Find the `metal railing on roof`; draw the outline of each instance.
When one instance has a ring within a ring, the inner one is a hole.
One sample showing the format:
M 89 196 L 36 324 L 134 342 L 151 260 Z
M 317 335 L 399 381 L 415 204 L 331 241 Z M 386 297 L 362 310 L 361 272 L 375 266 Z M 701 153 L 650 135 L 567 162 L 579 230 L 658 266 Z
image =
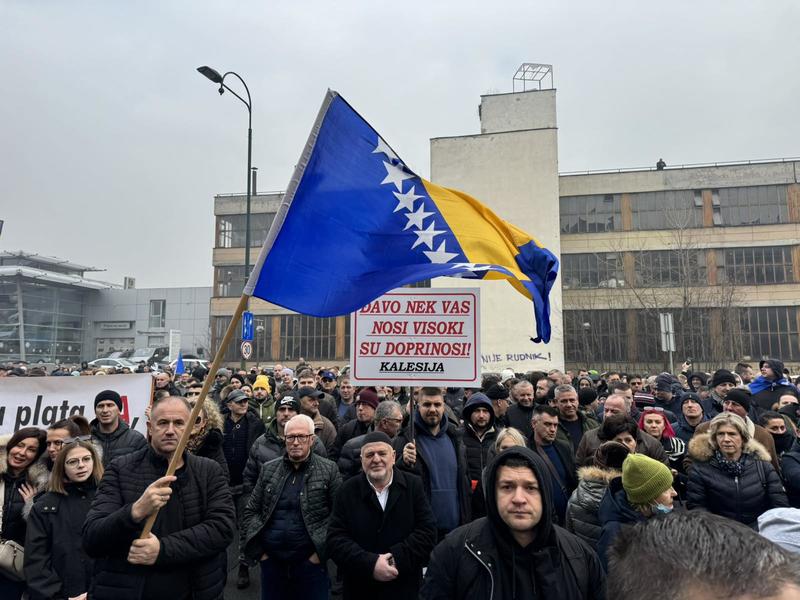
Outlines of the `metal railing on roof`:
M 674 165 L 668 165 L 663 169 L 664 171 L 690 168 L 718 167 L 725 166 L 750 165 L 777 163 L 800 162 L 800 157 L 788 157 L 786 158 L 758 159 L 743 161 L 724 161 L 704 163 L 690 163 Z M 586 170 L 559 172 L 559 176 L 605 174 L 650 171 L 658 171 L 657 167 L 654 165 L 647 167 L 636 167 L 612 169 Z
M 286 191 L 282 190 L 280 191 L 275 191 L 259 192 L 251 197 L 256 198 L 263 196 L 267 196 L 282 195 Z M 242 192 L 238 193 L 229 193 L 215 194 L 215 198 L 246 197 L 246 193 Z

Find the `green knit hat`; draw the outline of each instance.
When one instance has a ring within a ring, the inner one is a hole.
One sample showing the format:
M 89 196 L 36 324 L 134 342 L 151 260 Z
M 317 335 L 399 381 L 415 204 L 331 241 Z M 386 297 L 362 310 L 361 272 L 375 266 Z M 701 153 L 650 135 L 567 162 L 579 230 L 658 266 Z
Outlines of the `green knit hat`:
M 622 483 L 628 499 L 631 504 L 647 505 L 673 485 L 673 476 L 669 468 L 662 463 L 642 454 L 630 454 L 624 461 L 622 467 Z

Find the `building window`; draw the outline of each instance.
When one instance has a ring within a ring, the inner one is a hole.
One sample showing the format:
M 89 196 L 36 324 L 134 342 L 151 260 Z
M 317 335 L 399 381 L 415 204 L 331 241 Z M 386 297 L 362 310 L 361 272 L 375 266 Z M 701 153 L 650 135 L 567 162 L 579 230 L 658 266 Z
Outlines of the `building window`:
M 590 254 L 562 254 L 562 289 L 609 288 L 625 287 L 623 264 L 621 253 L 594 253 Z
M 785 361 L 794 361 L 800 359 L 798 344 L 797 307 L 759 307 L 742 309 L 741 314 L 741 329 L 744 340 L 744 347 L 754 359 L 766 357 L 777 357 Z
M 659 312 L 667 312 L 672 314 L 675 333 L 676 356 L 683 357 L 697 357 L 701 359 L 708 359 L 712 354 L 710 330 L 710 310 L 705 308 L 677 308 L 669 309 L 640 310 L 636 312 L 636 359 L 641 362 L 647 362 L 652 363 L 661 362 L 666 358 L 666 353 L 662 351 L 661 346 Z
M 246 215 L 242 214 L 235 215 L 225 215 L 217 217 L 217 248 L 244 248 L 246 239 Z M 274 219 L 276 213 L 251 213 L 251 221 L 250 225 L 251 235 L 251 247 L 258 247 L 262 246 Z
M 725 282 L 733 284 L 746 285 L 773 284 L 789 283 L 794 282 L 792 256 L 792 247 L 788 246 L 772 247 L 736 248 L 717 250 L 717 260 L 718 278 L 721 283 Z
M 565 349 L 567 360 L 587 365 L 598 366 L 598 362 L 609 362 L 622 361 L 626 359 L 626 338 L 628 334 L 625 310 L 564 310 Z
M 679 190 L 677 191 L 663 191 L 631 194 L 632 222 L 633 230 L 652 230 L 698 228 L 703 226 L 703 212 L 702 191 Z
M 560 198 L 560 212 L 561 232 L 566 234 L 573 233 L 592 233 L 621 230 L 621 211 L 619 194 L 608 195 L 566 196 Z
M 151 300 L 150 303 L 149 319 L 148 328 L 165 328 L 165 318 L 166 300 Z
M 280 359 L 284 361 L 304 359 L 311 360 L 328 360 L 336 357 L 336 318 L 319 318 L 302 315 L 281 315 L 281 352 Z M 350 316 L 346 316 L 345 331 L 349 333 L 349 325 Z M 349 347 L 345 346 L 345 354 L 349 353 Z
M 664 251 L 646 251 L 635 253 L 635 265 L 636 283 L 638 287 L 675 287 L 707 285 L 707 269 L 704 251 L 696 250 L 666 250 Z
M 787 186 L 783 185 L 766 185 L 735 188 L 722 188 L 712 191 L 713 222 L 715 226 L 757 225 L 787 223 L 788 219 Z
M 241 297 L 245 283 L 245 269 L 242 264 L 241 266 L 219 266 L 215 268 L 215 296 L 220 297 Z

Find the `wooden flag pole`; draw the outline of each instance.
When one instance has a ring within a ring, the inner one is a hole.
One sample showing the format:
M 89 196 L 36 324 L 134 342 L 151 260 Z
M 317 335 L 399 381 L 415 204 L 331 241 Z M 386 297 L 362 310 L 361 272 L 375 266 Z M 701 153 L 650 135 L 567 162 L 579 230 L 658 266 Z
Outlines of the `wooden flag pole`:
M 173 476 L 188 442 L 196 419 L 199 415 L 212 383 L 219 368 L 226 350 L 232 338 L 241 317 L 248 303 L 249 296 L 245 294 L 241 298 L 232 317 L 229 325 L 222 340 L 206 377 L 200 394 L 192 411 L 188 421 L 167 469 L 165 476 Z M 158 514 L 158 509 L 147 518 L 139 539 L 144 539 L 149 536 Z

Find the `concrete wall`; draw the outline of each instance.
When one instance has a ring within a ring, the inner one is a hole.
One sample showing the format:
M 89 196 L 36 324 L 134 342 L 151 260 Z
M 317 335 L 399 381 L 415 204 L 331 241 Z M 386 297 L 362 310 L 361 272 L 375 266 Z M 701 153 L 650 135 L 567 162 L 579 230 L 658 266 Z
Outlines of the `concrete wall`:
M 435 183 L 461 190 L 474 196 L 502 217 L 535 237 L 556 255 L 560 255 L 559 194 L 555 90 L 484 96 L 481 101 L 481 135 L 431 139 L 431 178 Z M 560 278 L 555 283 L 551 296 L 553 336 L 549 344 L 535 344 L 529 339 L 536 334 L 532 304 L 505 282 L 438 278 L 431 283 L 435 287 L 479 287 L 481 291 L 481 326 L 483 371 L 498 371 L 509 367 L 518 372 L 534 369 L 563 368 L 564 360 Z
M 94 360 L 98 338 L 134 338 L 136 348 L 148 347 L 148 336 L 164 336 L 164 345 L 168 345 L 170 329 L 181 330 L 181 348 L 184 354 L 197 354 L 198 346 L 207 349 L 210 343 L 209 315 L 211 287 L 192 287 L 188 288 L 161 288 L 100 291 L 89 298 L 85 307 L 86 329 L 84 340 L 84 359 Z M 149 328 L 150 300 L 166 300 L 164 328 Z M 130 327 L 125 329 L 104 329 L 101 324 L 131 322 Z

